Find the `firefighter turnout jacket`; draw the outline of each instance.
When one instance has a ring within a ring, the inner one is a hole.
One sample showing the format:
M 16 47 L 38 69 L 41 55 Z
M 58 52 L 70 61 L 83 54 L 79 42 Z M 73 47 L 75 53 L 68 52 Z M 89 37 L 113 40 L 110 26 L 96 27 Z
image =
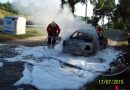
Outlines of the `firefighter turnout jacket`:
M 56 23 L 54 27 L 50 26 L 52 25 L 50 23 L 47 27 L 47 31 L 48 35 L 54 36 L 58 36 L 61 30 L 57 24 Z

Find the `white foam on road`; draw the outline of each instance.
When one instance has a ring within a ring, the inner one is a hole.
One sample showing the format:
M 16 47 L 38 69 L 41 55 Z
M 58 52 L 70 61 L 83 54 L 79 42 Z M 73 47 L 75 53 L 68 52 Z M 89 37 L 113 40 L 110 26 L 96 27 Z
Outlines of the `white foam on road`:
M 1 61 L 0 64 L 0 68 L 3 67 L 3 63 Z
M 16 48 L 16 49 L 20 54 L 17 56 L 13 58 L 7 58 L 5 59 L 11 62 L 18 61 L 24 61 L 32 64 L 25 64 L 25 69 L 23 72 L 23 77 L 14 85 L 29 84 L 33 85 L 39 89 L 43 90 L 44 89 L 78 89 L 84 84 L 93 80 L 99 75 L 103 72 L 107 70 L 110 66 L 109 65 L 113 60 L 117 58 L 117 57 L 120 52 L 115 50 L 112 48 L 108 48 L 98 52 L 95 56 L 88 57 L 78 56 L 72 56 L 68 54 L 64 54 L 60 52 L 62 51 L 58 49 L 61 47 L 57 47 L 54 49 L 48 49 L 48 48 L 43 46 L 35 47 L 22 47 L 24 46 Z M 59 60 L 63 62 L 71 64 L 75 66 L 77 67 L 69 67 L 62 64 L 64 63 L 59 62 Z M 48 58 L 51 57 L 53 58 Z M 75 68 L 78 67 L 80 68 Z

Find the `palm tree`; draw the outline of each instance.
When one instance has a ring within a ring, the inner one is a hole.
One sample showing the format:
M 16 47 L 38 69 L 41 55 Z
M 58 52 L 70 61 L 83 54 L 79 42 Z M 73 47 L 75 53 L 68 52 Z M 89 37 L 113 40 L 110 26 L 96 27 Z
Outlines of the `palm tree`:
M 106 15 L 108 18 L 108 22 L 109 22 L 112 12 L 115 7 L 115 0 L 97 0 L 96 4 L 94 6 L 94 15 L 100 17 L 98 18 L 102 19 L 102 25 L 104 25 L 104 19 Z
M 68 1 L 64 0 L 61 0 L 61 8 L 63 9 L 64 8 L 64 4 L 68 4 L 70 8 L 72 13 L 74 14 L 75 10 L 75 6 L 78 2 L 79 4 L 79 0 L 66 0 Z
M 64 8 L 64 4 L 68 4 L 69 5 L 72 12 L 74 14 L 75 9 L 75 5 L 78 3 L 81 3 L 86 5 L 85 12 L 85 17 L 87 17 L 87 6 L 88 8 L 87 4 L 88 6 L 88 1 L 90 1 L 90 3 L 95 5 L 96 0 L 66 0 L 68 1 L 64 0 L 61 0 L 61 8 L 63 9 Z

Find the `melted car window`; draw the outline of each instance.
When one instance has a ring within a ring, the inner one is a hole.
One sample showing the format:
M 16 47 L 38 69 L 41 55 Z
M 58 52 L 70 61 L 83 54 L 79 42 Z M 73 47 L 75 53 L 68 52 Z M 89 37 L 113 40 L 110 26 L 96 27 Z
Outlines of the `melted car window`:
M 92 42 L 92 38 L 89 37 L 86 33 L 76 32 L 71 36 L 71 39 L 83 40 L 87 42 Z
M 76 32 L 70 37 L 73 39 L 77 39 L 78 37 L 78 32 Z
M 87 42 L 92 42 L 92 38 L 91 38 L 85 33 L 79 33 L 78 39 L 83 40 Z

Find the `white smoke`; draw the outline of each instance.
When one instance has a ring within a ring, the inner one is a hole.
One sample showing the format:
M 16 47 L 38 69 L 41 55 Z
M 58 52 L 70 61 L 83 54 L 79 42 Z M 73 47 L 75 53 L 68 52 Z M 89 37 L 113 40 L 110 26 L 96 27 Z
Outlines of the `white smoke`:
M 69 35 L 76 30 L 83 29 L 87 29 L 92 30 L 87 32 L 97 35 L 96 34 L 95 29 L 91 25 L 87 25 L 85 22 L 81 21 L 82 20 L 78 18 L 74 18 L 73 14 L 70 12 L 72 11 L 70 11 L 68 6 L 65 6 L 64 10 L 61 10 L 60 5 L 60 0 L 16 0 L 13 5 L 16 10 L 18 10 L 19 13 L 23 13 L 30 16 L 32 20 L 33 20 L 35 24 L 36 23 L 43 25 L 46 28 L 43 30 L 46 30 L 47 25 L 54 20 L 60 27 L 61 28 L 61 32 L 60 35 L 65 38 Z

